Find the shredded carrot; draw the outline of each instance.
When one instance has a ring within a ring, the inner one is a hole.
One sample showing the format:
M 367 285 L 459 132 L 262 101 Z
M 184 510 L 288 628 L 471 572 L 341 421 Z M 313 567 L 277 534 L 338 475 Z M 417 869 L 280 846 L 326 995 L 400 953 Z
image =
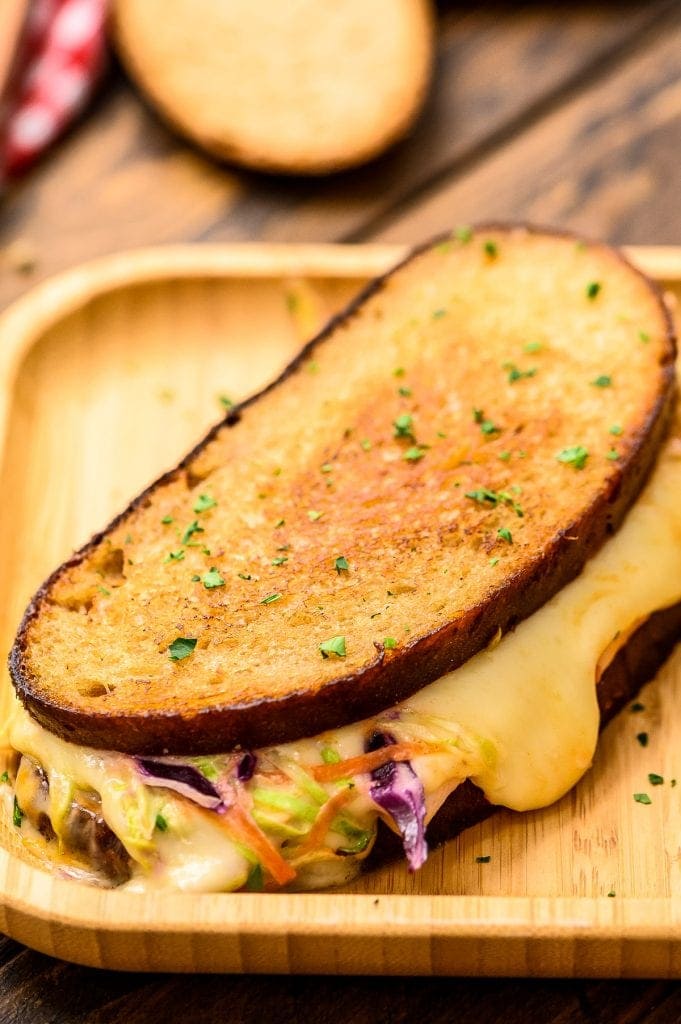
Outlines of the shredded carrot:
M 317 765 L 312 769 L 315 780 L 322 783 L 335 781 L 339 779 L 352 777 L 358 774 L 369 773 L 390 761 L 406 761 L 417 755 L 432 752 L 440 749 L 440 745 L 411 742 L 391 744 L 371 752 L 336 763 Z
M 334 794 L 324 803 L 312 827 L 303 841 L 295 850 L 296 858 L 304 856 L 322 846 L 324 840 L 339 809 L 356 796 L 355 788 L 345 787 Z
M 217 820 L 224 823 L 225 828 L 233 838 L 247 847 L 255 854 L 263 867 L 279 885 L 285 885 L 296 877 L 296 872 L 269 840 L 263 832 L 252 820 L 246 811 L 236 802 L 221 815 L 214 812 L 204 812 L 210 814 L 213 821 Z

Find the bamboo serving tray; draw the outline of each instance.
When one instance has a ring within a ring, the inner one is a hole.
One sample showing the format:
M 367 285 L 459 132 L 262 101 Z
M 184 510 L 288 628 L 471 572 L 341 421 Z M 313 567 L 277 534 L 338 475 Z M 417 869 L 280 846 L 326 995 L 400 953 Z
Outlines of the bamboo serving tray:
M 55 877 L 27 857 L 11 824 L 0 824 L 0 930 L 45 953 L 86 964 L 127 970 L 628 977 L 681 977 L 681 719 L 675 712 L 681 701 L 681 649 L 640 696 L 646 710 L 622 713 L 604 732 L 593 770 L 561 802 L 539 813 L 497 815 L 432 853 L 423 871 L 411 876 L 402 863 L 382 867 L 341 892 L 314 894 L 139 895 L 95 888 Z M 327 317 L 345 303 L 367 278 L 391 266 L 403 252 L 395 247 L 286 246 L 175 246 L 108 257 L 41 284 L 0 317 L 0 418 L 3 566 L 0 582 L 0 636 L 4 657 L 29 596 L 50 570 L 123 507 L 132 495 L 176 462 L 221 414 L 219 395 L 241 398 L 274 376 Z M 675 295 L 681 297 L 681 248 L 632 248 L 630 256 Z M 4 675 L 0 711 L 6 715 L 11 705 L 11 686 Z M 633 792 L 650 792 L 650 806 L 634 802 Z M 664 776 L 664 785 L 649 786 L 649 772 Z M 640 731 L 650 736 L 645 748 L 635 738 Z

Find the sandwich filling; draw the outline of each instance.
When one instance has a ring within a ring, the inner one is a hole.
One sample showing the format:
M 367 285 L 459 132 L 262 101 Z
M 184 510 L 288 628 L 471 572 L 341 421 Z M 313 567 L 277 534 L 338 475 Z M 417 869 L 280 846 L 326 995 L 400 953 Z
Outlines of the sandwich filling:
M 349 880 L 373 846 L 379 818 L 401 836 L 410 869 L 418 869 L 427 857 L 425 826 L 461 782 L 470 778 L 492 803 L 521 811 L 548 805 L 568 791 L 591 765 L 600 724 L 595 685 L 608 660 L 642 620 L 681 599 L 681 441 L 673 437 L 663 449 L 652 477 L 618 533 L 606 543 L 578 577 L 535 614 L 463 666 L 428 685 L 410 699 L 373 718 L 279 747 L 207 757 L 139 757 L 75 746 L 46 731 L 18 708 L 9 730 L 16 766 L 5 792 L 13 804 L 14 826 L 64 872 L 78 875 L 86 865 L 90 878 L 139 890 L 157 886 L 190 891 L 227 891 L 281 887 L 317 887 Z

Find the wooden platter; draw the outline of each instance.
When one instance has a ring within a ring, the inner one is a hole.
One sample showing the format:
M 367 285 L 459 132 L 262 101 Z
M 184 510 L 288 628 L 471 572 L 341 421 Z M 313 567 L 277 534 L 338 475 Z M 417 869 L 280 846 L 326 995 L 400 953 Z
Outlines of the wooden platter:
M 77 962 L 127 970 L 629 977 L 681 977 L 681 788 L 670 781 L 681 774 L 681 725 L 674 714 L 681 697 L 681 650 L 641 696 L 643 711 L 623 713 L 604 733 L 594 768 L 573 792 L 552 808 L 526 815 L 499 814 L 434 853 L 421 873 L 411 876 L 401 863 L 383 867 L 342 892 L 311 894 L 140 895 L 96 889 L 52 876 L 25 853 L 11 824 L 0 822 L 0 929 L 43 952 Z M 172 465 L 221 413 L 220 395 L 236 399 L 260 387 L 285 364 L 310 334 L 370 277 L 397 261 L 403 250 L 390 246 L 208 246 L 142 250 L 105 258 L 42 283 L 0 317 L 0 422 L 3 564 L 0 580 L 0 640 L 6 653 L 27 598 L 44 576 L 162 469 Z M 632 248 L 631 258 L 681 298 L 681 249 Z M 6 676 L 0 691 L 0 711 L 7 716 L 13 696 Z M 643 789 L 652 795 L 648 807 L 632 800 Z M 651 788 L 648 773 L 661 774 L 665 783 Z M 645 748 L 635 738 L 643 731 L 649 738 Z

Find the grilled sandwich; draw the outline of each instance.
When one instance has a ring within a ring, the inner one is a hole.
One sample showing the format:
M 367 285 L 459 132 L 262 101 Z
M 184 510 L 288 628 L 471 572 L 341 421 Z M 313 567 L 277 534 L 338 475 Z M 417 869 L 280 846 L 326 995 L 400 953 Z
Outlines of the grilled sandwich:
M 100 883 L 210 890 L 321 886 L 348 880 L 371 856 L 380 820 L 401 838 L 410 868 L 422 865 L 430 842 L 440 841 L 500 806 L 523 810 L 550 804 L 575 784 L 592 762 L 599 727 L 653 674 L 669 653 L 681 630 L 681 428 L 675 414 L 675 344 L 670 317 L 654 285 L 611 248 L 548 232 L 494 226 L 455 232 L 426 245 L 368 288 L 315 338 L 272 386 L 231 411 L 181 463 L 157 481 L 48 579 L 29 604 L 10 657 L 10 673 L 23 707 L 13 720 L 15 822 L 42 835 L 62 870 L 80 864 Z

